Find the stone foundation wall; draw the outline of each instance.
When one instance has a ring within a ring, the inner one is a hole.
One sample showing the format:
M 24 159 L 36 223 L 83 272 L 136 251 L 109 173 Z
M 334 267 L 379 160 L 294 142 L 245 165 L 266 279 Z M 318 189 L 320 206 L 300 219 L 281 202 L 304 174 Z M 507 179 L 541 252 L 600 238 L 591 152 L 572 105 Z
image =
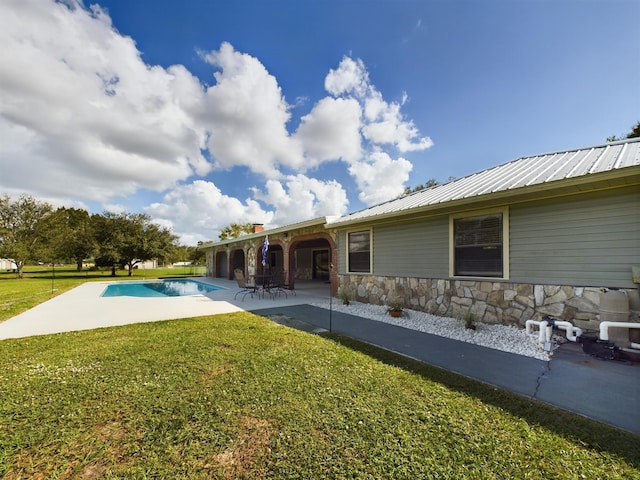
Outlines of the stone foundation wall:
M 395 277 L 385 277 L 366 275 L 340 275 L 338 295 L 346 294 L 351 300 L 367 303 L 384 305 L 390 302 L 398 302 L 404 304 L 406 308 L 428 312 L 435 315 L 456 318 L 462 318 L 470 312 L 475 321 L 492 324 L 509 324 L 523 326 L 528 319 L 540 319 L 546 315 L 571 322 L 578 327 L 588 330 L 597 330 L 599 323 L 599 304 L 602 288 L 522 284 L 503 282 L 440 279 Z M 627 290 L 632 305 L 631 321 L 637 321 L 638 290 Z

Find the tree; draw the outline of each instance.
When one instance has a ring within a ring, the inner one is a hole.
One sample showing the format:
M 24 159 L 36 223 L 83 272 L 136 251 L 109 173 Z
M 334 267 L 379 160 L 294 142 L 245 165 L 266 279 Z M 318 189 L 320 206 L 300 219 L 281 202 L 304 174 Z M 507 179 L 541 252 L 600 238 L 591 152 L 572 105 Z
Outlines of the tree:
M 640 121 L 638 121 L 635 126 L 633 126 L 630 132 L 624 138 L 628 138 L 627 139 L 640 137 Z M 607 137 L 606 141 L 609 142 L 613 142 L 618 141 L 623 139 L 623 137 L 617 137 L 616 135 L 612 135 L 614 136 Z
M 236 238 L 241 236 L 247 234 L 253 233 L 254 229 L 254 225 L 252 223 L 240 224 L 234 223 L 222 229 L 219 235 L 219 240 L 226 240 Z
M 23 278 L 23 268 L 26 262 L 37 260 L 48 260 L 46 219 L 52 213 L 53 208 L 50 204 L 38 201 L 27 195 L 21 195 L 17 201 L 12 202 L 10 196 L 6 195 L 0 199 L 0 256 L 13 260 L 17 268 L 18 278 Z
M 201 265 L 206 263 L 206 251 L 199 246 L 203 243 L 199 241 L 197 246 L 187 246 L 188 258 L 190 262 L 191 260 L 192 265 Z
M 64 260 L 73 260 L 76 264 L 78 272 L 82 270 L 83 260 L 94 256 L 98 250 L 98 244 L 96 239 L 91 217 L 86 210 L 62 207 L 56 210 L 48 219 L 48 230 L 50 234 L 49 242 L 56 258 Z
M 403 195 L 407 195 L 411 193 L 419 191 L 425 189 L 430 188 L 434 186 L 439 185 L 439 182 L 435 179 L 430 179 L 423 185 L 421 184 L 412 189 L 411 187 L 406 187 L 404 191 Z
M 136 264 L 153 259 L 165 259 L 173 255 L 177 237 L 167 229 L 151 222 L 147 214 L 131 213 L 114 214 L 106 212 L 102 215 L 94 215 L 93 220 L 96 227 L 96 237 L 100 246 L 99 256 L 96 260 L 96 264 L 102 266 L 109 265 L 113 267 L 112 275 L 115 275 L 115 266 L 127 267 L 131 276 Z
M 205 263 L 206 259 L 206 254 L 204 250 L 199 247 L 203 243 L 198 241 L 198 246 L 191 246 L 179 245 L 174 248 L 174 256 L 172 257 L 172 261 L 189 262 L 193 265 L 200 265 Z
M 638 121 L 629 134 L 628 133 L 626 138 L 636 138 L 640 137 L 640 121 Z
M 170 229 L 151 223 L 149 219 L 143 229 L 144 245 L 143 249 L 145 260 L 156 259 L 163 263 L 167 263 L 167 261 L 175 256 L 175 250 L 177 246 L 178 237 L 172 233 Z M 130 264 L 129 276 L 132 274 L 131 269 L 133 265 Z
M 115 269 L 119 262 L 119 255 L 118 251 L 119 247 L 122 242 L 121 237 L 121 231 L 118 227 L 118 223 L 114 215 L 106 212 L 104 215 L 96 214 L 92 215 L 91 220 L 94 227 L 95 237 L 99 246 L 95 261 L 95 265 L 99 267 L 109 266 L 112 267 L 112 275 L 115 276 Z

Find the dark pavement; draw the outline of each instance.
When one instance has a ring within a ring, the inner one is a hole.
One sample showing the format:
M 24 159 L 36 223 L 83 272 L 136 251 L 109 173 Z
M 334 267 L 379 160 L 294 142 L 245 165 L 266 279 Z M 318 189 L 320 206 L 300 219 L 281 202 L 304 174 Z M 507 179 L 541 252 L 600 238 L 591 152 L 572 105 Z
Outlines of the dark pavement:
M 564 344 L 557 350 L 549 362 L 446 338 L 356 316 L 307 305 L 295 305 L 256 310 L 252 313 L 272 318 L 284 325 L 310 332 L 320 329 L 332 331 L 480 381 L 640 435 L 640 364 L 634 364 L 596 359 L 582 352 L 581 346 L 574 343 Z

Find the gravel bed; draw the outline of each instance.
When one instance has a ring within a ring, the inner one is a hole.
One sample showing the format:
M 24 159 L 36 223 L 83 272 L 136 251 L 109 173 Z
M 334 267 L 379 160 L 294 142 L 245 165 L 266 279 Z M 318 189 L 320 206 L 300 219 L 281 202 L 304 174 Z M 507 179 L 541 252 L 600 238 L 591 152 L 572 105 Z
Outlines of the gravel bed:
M 538 342 L 537 335 L 531 336 L 527 335 L 525 330 L 512 326 L 487 324 L 475 322 L 475 330 L 465 328 L 463 321 L 451 318 L 435 316 L 427 313 L 408 309 L 404 309 L 402 316 L 397 318 L 392 317 L 388 314 L 386 306 L 352 302 L 348 305 L 344 305 L 340 302 L 333 302 L 332 307 L 333 311 L 342 312 L 423 332 L 479 345 L 486 347 L 548 361 L 551 357 L 553 350 L 565 339 L 554 335 L 552 348 L 551 352 L 546 352 Z M 328 301 L 313 303 L 314 306 L 329 309 L 331 304 Z

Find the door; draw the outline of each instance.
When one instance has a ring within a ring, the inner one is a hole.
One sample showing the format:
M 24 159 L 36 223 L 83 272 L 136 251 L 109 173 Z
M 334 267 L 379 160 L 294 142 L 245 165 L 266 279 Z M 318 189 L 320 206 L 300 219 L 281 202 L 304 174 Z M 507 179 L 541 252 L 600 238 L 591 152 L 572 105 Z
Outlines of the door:
M 329 250 L 314 250 L 313 253 L 313 274 L 312 278 L 315 280 L 329 280 Z

